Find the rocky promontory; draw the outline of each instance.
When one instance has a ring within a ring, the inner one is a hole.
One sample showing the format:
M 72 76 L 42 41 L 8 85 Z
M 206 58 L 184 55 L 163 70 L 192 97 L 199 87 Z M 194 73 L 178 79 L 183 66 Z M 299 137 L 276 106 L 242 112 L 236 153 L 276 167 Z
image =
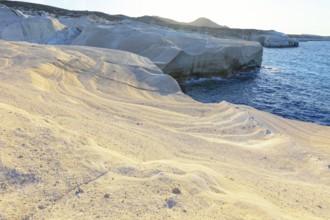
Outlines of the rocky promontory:
M 228 77 L 238 71 L 246 70 L 260 66 L 262 59 L 262 48 L 260 44 L 253 42 L 235 40 L 221 39 L 194 33 L 179 32 L 175 30 L 133 22 L 126 22 L 128 23 L 117 24 L 109 26 L 95 25 L 91 25 L 85 28 L 80 35 L 75 38 L 72 43 L 74 45 L 81 45 L 115 49 L 127 51 L 147 57 L 166 73 L 178 78 L 205 77 L 217 75 L 224 77 Z
M 11 41 L 26 41 L 32 43 L 59 45 L 73 45 L 88 46 L 121 50 L 131 52 L 148 58 L 164 72 L 173 76 L 178 79 L 194 78 L 216 76 L 229 77 L 240 71 L 244 71 L 261 67 L 263 47 L 257 42 L 253 42 L 236 39 L 222 39 L 205 34 L 179 30 L 164 26 L 128 19 L 112 19 L 94 14 L 85 15 L 77 16 L 67 15 L 55 9 L 50 14 L 50 11 L 36 11 L 24 8 L 20 8 L 22 11 L 4 6 L 0 6 L 0 19 L 4 18 L 7 24 L 0 26 L 0 39 Z

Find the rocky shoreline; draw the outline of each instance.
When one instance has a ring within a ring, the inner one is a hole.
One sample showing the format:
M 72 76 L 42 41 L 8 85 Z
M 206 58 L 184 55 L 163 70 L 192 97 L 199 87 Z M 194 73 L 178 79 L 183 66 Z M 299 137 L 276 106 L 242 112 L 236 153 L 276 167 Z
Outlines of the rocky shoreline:
M 327 219 L 330 214 L 330 127 L 286 119 L 242 105 L 236 105 L 226 102 L 207 104 L 197 102 L 182 92 L 176 80 L 163 72 L 185 70 L 180 76 L 197 72 L 201 69 L 219 74 L 225 69 L 228 76 L 238 70 L 260 66 L 263 48 L 260 43 L 235 39 L 221 39 L 202 34 L 121 18 L 105 19 L 110 15 L 83 12 L 79 15 L 62 9 L 53 13 L 30 9 L 18 10 L 0 5 L 0 39 L 0 69 L 0 219 L 197 219 L 288 219 Z M 19 4 L 12 1 L 6 4 Z

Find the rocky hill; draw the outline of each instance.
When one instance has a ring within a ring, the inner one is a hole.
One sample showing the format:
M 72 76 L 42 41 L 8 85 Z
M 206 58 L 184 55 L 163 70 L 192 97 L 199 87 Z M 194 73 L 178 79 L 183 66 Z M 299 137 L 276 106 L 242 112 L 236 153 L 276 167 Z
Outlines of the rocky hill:
M 226 26 L 220 25 L 207 18 L 199 18 L 191 22 L 179 22 L 172 19 L 165 18 L 157 16 L 152 16 L 155 17 L 157 19 L 165 21 L 166 23 L 180 25 L 189 25 L 199 27 L 203 27 L 220 28 L 229 28 Z
M 214 22 L 207 18 L 202 17 L 200 18 L 199 18 L 189 23 L 187 23 L 188 25 L 200 27 L 204 27 L 219 28 L 224 28 L 227 26 L 222 26 Z

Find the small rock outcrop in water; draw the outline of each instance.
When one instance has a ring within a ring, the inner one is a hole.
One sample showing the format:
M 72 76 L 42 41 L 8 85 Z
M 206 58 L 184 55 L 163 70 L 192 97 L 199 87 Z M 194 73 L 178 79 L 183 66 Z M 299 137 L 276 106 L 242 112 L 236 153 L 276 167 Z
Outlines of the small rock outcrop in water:
M 80 17 L 56 16 L 56 15 L 43 12 L 37 13 L 29 11 L 24 11 L 27 15 L 13 9 L 1 5 L 0 18 L 9 17 L 13 20 L 5 19 L 7 25 L 2 25 L 0 31 L 0 38 L 5 40 L 14 41 L 25 41 L 34 43 L 49 44 L 68 44 L 86 46 L 90 46 L 121 50 L 131 52 L 148 58 L 161 69 L 166 73 L 178 78 L 182 79 L 194 77 L 201 77 L 218 76 L 227 77 L 233 75 L 236 71 L 247 70 L 252 68 L 261 67 L 263 47 L 258 43 L 231 39 L 220 39 L 203 34 L 180 31 L 175 30 L 167 27 L 130 20 L 110 20 L 101 18 L 95 15 L 91 15 Z
M 286 34 L 274 31 L 270 31 L 267 33 L 261 34 L 257 34 L 251 35 L 250 40 L 256 41 L 260 42 L 263 46 L 271 48 L 275 48 L 292 47 L 297 47 L 299 46 L 299 42 L 293 39 L 289 38 Z

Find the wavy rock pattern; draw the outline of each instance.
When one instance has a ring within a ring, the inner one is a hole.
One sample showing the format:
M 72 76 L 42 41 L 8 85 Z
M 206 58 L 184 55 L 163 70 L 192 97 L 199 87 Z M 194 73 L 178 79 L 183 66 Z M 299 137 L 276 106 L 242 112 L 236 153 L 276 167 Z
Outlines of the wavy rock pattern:
M 117 219 L 320 219 L 326 219 L 330 214 L 330 175 L 329 128 L 280 118 L 245 106 L 238 106 L 224 102 L 217 104 L 201 104 L 182 94 L 175 80 L 164 74 L 148 59 L 127 52 L 103 49 L 73 46 L 46 46 L 23 43 L 0 41 L 0 150 L 0 219 Z

